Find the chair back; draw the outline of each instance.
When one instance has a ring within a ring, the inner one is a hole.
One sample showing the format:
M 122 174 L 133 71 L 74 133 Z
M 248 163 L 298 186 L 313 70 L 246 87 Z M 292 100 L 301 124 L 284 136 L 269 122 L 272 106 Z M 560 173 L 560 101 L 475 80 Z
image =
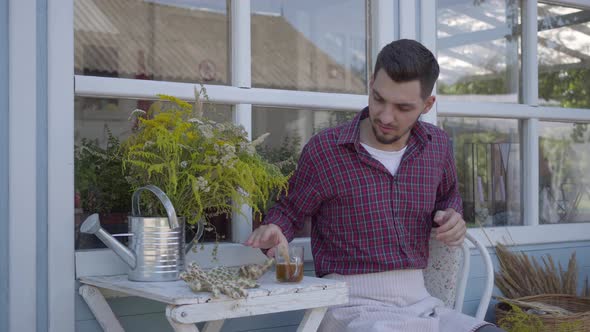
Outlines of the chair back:
M 484 289 L 481 295 L 480 302 L 475 317 L 483 320 L 488 308 L 493 288 L 494 278 L 494 273 L 491 258 L 486 248 L 482 245 L 470 235 L 466 233 L 466 240 L 462 246 L 452 247 L 446 245 L 435 238 L 436 231 L 434 229 L 431 234 L 429 249 L 429 258 L 427 267 L 424 272 L 425 284 L 426 288 L 432 296 L 439 298 L 445 305 L 460 312 L 462 311 L 468 277 L 469 277 L 471 253 L 468 242 L 471 242 L 480 253 L 486 269 L 486 277 Z

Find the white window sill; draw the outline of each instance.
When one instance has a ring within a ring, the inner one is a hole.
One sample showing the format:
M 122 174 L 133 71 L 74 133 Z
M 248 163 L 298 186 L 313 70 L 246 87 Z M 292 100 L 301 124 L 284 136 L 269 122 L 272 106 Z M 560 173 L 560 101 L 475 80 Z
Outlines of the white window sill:
M 590 223 L 579 223 L 577 224 L 561 224 L 530 226 L 492 227 L 483 229 L 479 228 L 472 228 L 467 231 L 486 247 L 491 247 L 499 242 L 508 245 L 528 245 L 585 241 L 590 240 Z M 203 267 L 211 267 L 222 264 L 228 266 L 235 266 L 247 263 L 264 261 L 265 257 L 260 250 L 246 247 L 238 243 L 221 243 L 218 248 L 217 261 L 212 261 L 212 251 L 215 245 L 210 243 L 204 245 L 204 250 L 200 250 L 200 244 L 197 253 L 190 252 L 185 259 L 189 262 L 196 261 Z M 86 276 L 109 275 L 123 274 L 127 273 L 127 267 L 119 257 L 110 249 L 76 250 L 76 277 Z M 297 238 L 292 242 L 304 246 L 305 256 L 306 261 L 312 261 L 310 243 L 309 238 Z
M 567 242 L 586 241 L 590 240 L 590 223 L 574 223 L 570 224 L 552 224 L 529 226 L 509 226 L 499 227 L 471 228 L 467 231 L 486 247 L 490 247 L 500 243 L 507 245 L 529 245 Z
M 191 262 L 196 261 L 201 266 L 206 268 L 220 265 L 231 266 L 237 266 L 248 263 L 259 263 L 264 261 L 266 256 L 258 249 L 250 248 L 238 243 L 220 243 L 218 247 L 217 261 L 213 261 L 212 252 L 215 246 L 213 243 L 206 243 L 201 251 L 201 244 L 197 245 L 197 252 L 189 252 L 185 258 L 187 262 Z M 78 250 L 75 254 L 76 278 L 87 276 L 95 276 L 123 274 L 127 273 L 127 266 L 111 249 L 105 248 L 103 249 L 96 249 Z M 311 249 L 309 238 L 297 238 L 292 243 L 304 246 L 305 261 L 312 261 Z

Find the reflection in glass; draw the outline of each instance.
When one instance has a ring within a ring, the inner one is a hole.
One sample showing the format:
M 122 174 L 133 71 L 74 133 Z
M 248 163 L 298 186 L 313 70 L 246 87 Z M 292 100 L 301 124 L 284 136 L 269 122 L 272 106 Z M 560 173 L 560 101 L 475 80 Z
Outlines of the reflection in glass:
M 148 100 L 108 99 L 77 97 L 75 101 L 75 111 L 74 115 L 75 125 L 75 182 L 75 249 L 101 248 L 105 246 L 96 236 L 80 233 L 79 226 L 90 214 L 99 213 L 102 226 L 111 233 L 127 233 L 127 219 L 131 206 L 131 188 L 124 177 L 118 147 L 132 132 L 137 125 L 136 117 L 130 120 L 131 112 L 136 109 L 147 110 L 153 102 Z M 205 116 L 218 121 L 231 121 L 231 106 L 222 105 L 205 105 Z M 215 225 L 219 234 L 228 236 L 229 223 L 223 220 Z M 216 240 L 209 234 L 205 234 L 204 240 Z M 192 236 L 191 230 L 187 230 L 187 237 Z M 128 239 L 121 237 L 123 243 Z
M 301 151 L 303 147 L 313 135 L 324 129 L 342 124 L 352 119 L 358 113 L 347 111 L 317 111 L 282 108 L 260 107 L 253 107 L 252 111 L 253 127 L 252 137 L 255 138 L 266 133 L 270 133 L 258 150 L 262 156 L 279 166 L 283 174 L 287 175 L 294 171 Z M 297 233 L 296 237 L 307 237 L 310 233 L 310 224 L 308 219 L 304 229 Z M 258 226 L 255 222 L 254 227 Z
M 438 59 L 441 69 L 437 90 L 441 100 L 461 100 L 501 102 L 514 103 L 518 102 L 520 59 L 520 10 L 518 1 L 491 0 L 487 1 L 457 0 L 439 0 L 437 9 Z
M 539 210 L 540 223 L 555 223 L 590 222 L 590 154 L 590 129 L 588 123 L 574 123 L 540 122 L 539 161 Z
M 453 146 L 459 184 L 459 189 L 463 199 L 464 219 L 471 225 L 495 226 L 506 225 L 521 225 L 520 202 L 521 185 L 520 176 L 520 149 L 517 120 L 438 117 L 439 124 L 451 138 Z
M 199 82 L 213 84 L 228 83 L 228 15 L 225 1 L 207 0 L 178 1 L 166 0 L 140 1 L 136 0 L 76 0 L 74 6 L 75 74 L 82 75 L 114 77 L 184 82 Z
M 543 105 L 573 108 L 590 108 L 590 92 L 588 86 L 590 79 L 590 10 L 585 10 L 539 3 L 538 12 L 540 20 L 538 35 L 539 77 L 539 103 Z
M 340 92 L 362 94 L 367 92 L 366 27 L 365 0 L 327 0 L 321 1 L 309 0 L 287 1 L 252 0 L 251 4 L 252 12 L 251 24 L 252 40 L 252 82 L 254 87 L 331 92 Z

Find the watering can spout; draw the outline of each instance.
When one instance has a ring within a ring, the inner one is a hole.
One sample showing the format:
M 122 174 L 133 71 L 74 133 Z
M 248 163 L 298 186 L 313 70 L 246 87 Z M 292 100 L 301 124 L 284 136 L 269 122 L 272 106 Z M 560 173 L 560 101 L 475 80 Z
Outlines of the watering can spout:
M 136 258 L 135 254 L 114 237 L 103 229 L 100 224 L 99 215 L 95 213 L 88 217 L 83 223 L 80 227 L 80 231 L 84 233 L 96 235 L 104 244 L 110 248 L 133 270 L 136 266 Z

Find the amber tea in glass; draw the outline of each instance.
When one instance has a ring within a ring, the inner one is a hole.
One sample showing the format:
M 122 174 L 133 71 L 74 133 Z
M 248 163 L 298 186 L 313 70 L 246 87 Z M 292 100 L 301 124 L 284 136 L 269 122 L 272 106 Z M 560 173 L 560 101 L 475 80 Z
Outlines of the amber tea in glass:
M 276 278 L 278 282 L 300 282 L 303 278 L 303 268 L 304 270 L 303 261 L 303 246 L 289 246 L 288 249 L 279 249 L 279 252 L 275 256 L 277 262 L 276 267 Z

